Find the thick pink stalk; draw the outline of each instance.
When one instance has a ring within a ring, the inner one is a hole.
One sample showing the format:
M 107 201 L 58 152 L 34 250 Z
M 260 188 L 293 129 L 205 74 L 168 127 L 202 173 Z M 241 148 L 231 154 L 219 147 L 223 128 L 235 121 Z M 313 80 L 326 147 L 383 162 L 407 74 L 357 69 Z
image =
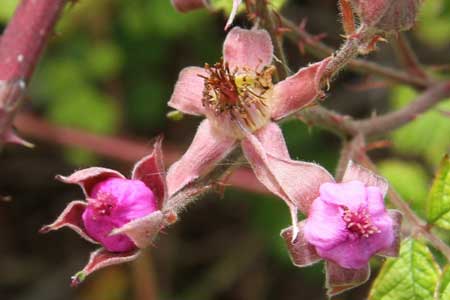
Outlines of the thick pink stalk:
M 3 34 L 0 41 L 0 146 L 7 141 L 16 141 L 11 134 L 11 127 L 14 116 L 20 105 L 26 90 L 26 84 L 29 81 L 49 38 L 53 33 L 53 28 L 67 0 L 23 0 L 18 6 L 15 13 Z

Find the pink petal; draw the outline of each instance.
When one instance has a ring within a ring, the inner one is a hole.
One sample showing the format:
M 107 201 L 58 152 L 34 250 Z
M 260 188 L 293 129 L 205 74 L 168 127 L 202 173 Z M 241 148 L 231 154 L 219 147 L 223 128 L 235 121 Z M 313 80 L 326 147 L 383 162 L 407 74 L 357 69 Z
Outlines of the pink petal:
M 368 209 L 371 216 L 375 216 L 386 212 L 385 205 L 382 193 L 378 187 L 372 186 L 368 186 L 370 187 L 366 187 L 367 199 Z
M 311 265 L 321 260 L 316 251 L 314 246 L 308 243 L 303 234 L 303 229 L 304 221 L 298 224 L 299 231 L 294 243 L 292 242 L 293 238 L 293 227 L 286 228 L 281 231 L 281 237 L 284 239 L 288 249 L 289 254 L 293 264 L 298 267 L 302 267 Z
M 312 202 L 319 195 L 319 188 L 322 183 L 333 181 L 332 176 L 324 169 L 318 165 L 304 162 L 291 160 L 284 157 L 284 151 L 280 145 L 274 148 L 267 139 L 262 138 L 261 141 L 257 138 L 258 132 L 256 136 L 249 134 L 246 139 L 242 141 L 242 146 L 244 154 L 251 165 L 257 178 L 262 183 L 273 193 L 286 201 L 298 207 L 302 212 L 307 213 Z M 280 131 L 271 126 L 269 129 L 274 136 L 277 134 L 282 135 Z M 278 138 L 274 137 L 275 144 L 283 139 L 280 135 Z M 275 154 L 282 155 L 282 158 L 275 156 Z
M 324 94 L 320 86 L 322 75 L 330 59 L 328 58 L 324 60 L 301 69 L 295 74 L 278 83 L 274 86 L 272 107 L 272 119 L 278 120 L 312 103 L 316 99 L 324 96 Z
M 227 156 L 230 151 L 234 148 L 235 140 L 219 134 L 210 124 L 208 120 L 204 120 L 200 125 L 192 142 L 189 148 L 183 156 L 169 168 L 167 175 L 167 182 L 169 194 L 169 197 L 174 194 L 183 187 L 199 177 L 205 174 L 219 162 Z
M 332 205 L 324 201 L 320 198 L 317 198 L 313 203 L 309 211 L 309 215 L 304 224 L 304 236 L 307 241 L 317 247 L 324 249 L 329 249 L 346 240 L 347 236 L 346 224 L 342 218 L 342 209 L 336 205 Z
M 382 256 L 393 257 L 398 257 L 400 248 L 401 238 L 401 225 L 403 217 L 402 213 L 400 211 L 396 210 L 388 210 L 388 213 L 392 219 L 393 233 L 393 240 L 392 244 L 388 247 L 378 252 L 377 254 Z
M 209 1 L 210 0 L 171 0 L 172 6 L 178 11 L 183 13 L 198 9 L 204 8 L 208 8 L 210 6 Z
M 346 182 L 356 180 L 363 182 L 367 186 L 374 186 L 379 188 L 382 193 L 383 198 L 385 197 L 389 186 L 388 182 L 385 178 L 380 176 L 365 168 L 360 165 L 350 161 L 344 174 L 342 182 Z
M 20 137 L 15 131 L 14 129 L 10 128 L 5 133 L 3 139 L 5 143 L 8 143 L 20 145 L 24 146 L 28 148 L 33 148 L 34 146 L 33 144 Z
M 143 158 L 135 164 L 132 173 L 132 179 L 136 179 L 141 181 L 145 183 L 148 188 L 153 192 L 157 199 L 158 205 L 158 209 L 162 209 L 163 206 L 167 197 L 167 189 L 165 172 L 163 160 L 162 147 L 162 138 L 158 138 L 154 145 L 153 152 L 149 155 Z
M 371 219 L 372 224 L 376 226 L 380 232 L 372 234 L 369 238 L 360 237 L 353 240 L 349 239 L 337 245 L 330 249 L 325 249 L 318 247 L 315 247 L 319 255 L 323 258 L 334 262 L 345 268 L 354 269 L 359 269 L 363 267 L 367 264 L 371 257 L 378 253 L 380 251 L 388 248 L 393 244 L 394 240 L 393 222 L 390 216 L 386 213 L 383 215 Z
M 140 252 L 137 250 L 124 253 L 115 253 L 109 252 L 102 248 L 91 253 L 90 258 L 88 263 L 83 270 L 72 276 L 72 286 L 75 287 L 79 284 L 84 281 L 86 277 L 95 271 L 108 266 L 119 264 L 131 261 L 135 259 L 139 256 Z
M 91 190 L 94 185 L 108 178 L 114 177 L 119 178 L 126 178 L 122 174 L 114 170 L 106 168 L 98 167 L 92 167 L 80 170 L 75 172 L 69 176 L 56 175 L 56 179 L 65 183 L 76 184 L 80 185 L 84 192 L 87 197 L 90 197 Z
M 282 132 L 280 127 L 275 122 L 271 122 L 259 130 L 253 133 L 263 146 L 266 152 L 276 157 L 289 160 L 290 158 L 286 143 Z
M 82 237 L 93 244 L 99 244 L 89 236 L 85 229 L 82 219 L 82 215 L 85 210 L 87 206 L 87 203 L 83 201 L 71 201 L 57 219 L 51 224 L 42 227 L 39 232 L 42 233 L 47 233 L 51 231 L 57 230 L 63 227 L 68 227 L 75 231 Z
M 187 114 L 196 115 L 204 115 L 204 109 L 202 103 L 204 84 L 204 78 L 200 77 L 201 76 L 207 77 L 208 75 L 204 68 L 198 67 L 185 67 L 180 73 L 170 100 L 168 103 L 169 106 Z
M 365 187 L 363 183 L 359 181 L 350 181 L 352 182 L 340 183 L 325 183 L 320 186 L 320 196 L 322 200 L 328 203 L 346 207 L 353 211 L 357 211 L 361 207 L 367 207 L 366 191 Z
M 264 30 L 249 30 L 238 27 L 234 27 L 228 34 L 224 42 L 223 51 L 224 61 L 229 64 L 231 70 L 246 68 L 253 70 L 260 71 L 267 65 L 271 63 L 273 54 L 273 46 L 269 34 Z
M 110 235 L 124 234 L 128 236 L 134 243 L 137 247 L 142 249 L 152 244 L 154 239 L 163 226 L 164 216 L 160 210 L 154 212 L 147 216 L 140 218 L 128 223 L 121 227 L 113 230 Z
M 327 261 L 326 264 L 326 281 L 327 293 L 329 297 L 334 296 L 343 292 L 349 289 L 351 289 L 363 284 L 369 279 L 370 273 L 370 266 L 367 264 L 362 268 L 356 270 L 354 269 L 346 269 L 341 267 L 333 262 Z
M 225 29 L 226 31 L 231 26 L 238 11 L 239 5 L 241 4 L 242 0 L 233 0 L 233 4 L 231 12 L 226 24 Z

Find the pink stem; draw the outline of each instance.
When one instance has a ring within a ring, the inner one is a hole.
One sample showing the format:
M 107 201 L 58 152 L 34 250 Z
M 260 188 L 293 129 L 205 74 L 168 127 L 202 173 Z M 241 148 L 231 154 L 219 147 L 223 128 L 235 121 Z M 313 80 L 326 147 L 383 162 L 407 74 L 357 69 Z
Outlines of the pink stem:
M 53 32 L 53 28 L 67 0 L 23 0 L 18 6 L 14 15 L 3 33 L 0 42 L 0 147 L 8 139 L 7 135 L 11 129 L 11 126 L 15 115 L 24 97 L 26 85 L 29 81 L 47 43 L 49 38 Z

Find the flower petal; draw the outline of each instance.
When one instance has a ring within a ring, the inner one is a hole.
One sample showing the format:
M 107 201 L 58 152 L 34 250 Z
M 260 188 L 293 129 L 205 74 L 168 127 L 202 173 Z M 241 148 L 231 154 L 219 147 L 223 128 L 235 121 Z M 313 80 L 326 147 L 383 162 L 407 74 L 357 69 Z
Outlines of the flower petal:
M 251 70 L 260 71 L 267 65 L 271 63 L 273 54 L 273 47 L 271 39 L 267 31 L 265 30 L 249 30 L 238 27 L 234 27 L 228 34 L 224 42 L 223 51 L 224 61 L 229 64 L 231 70 L 235 70 L 237 68 L 247 68 Z
M 196 115 L 204 115 L 204 109 L 202 103 L 204 84 L 204 80 L 201 76 L 207 77 L 208 75 L 204 68 L 198 67 L 185 67 L 180 73 L 170 100 L 168 103 L 169 106 L 187 114 Z
M 322 200 L 328 203 L 346 207 L 353 211 L 357 211 L 361 207 L 367 207 L 366 191 L 365 187 L 363 183 L 359 181 L 350 181 L 352 182 L 340 183 L 325 183 L 320 186 L 320 196 Z
M 359 269 L 349 269 L 343 268 L 333 262 L 327 261 L 326 264 L 326 281 L 327 293 L 329 297 L 334 296 L 348 290 L 363 284 L 369 279 L 370 273 L 370 266 L 367 264 L 363 267 Z
M 126 178 L 122 174 L 114 170 L 106 168 L 98 167 L 92 167 L 80 170 L 75 172 L 69 176 L 56 175 L 56 179 L 65 183 L 76 184 L 80 185 L 84 192 L 87 197 L 90 197 L 91 190 L 93 186 L 99 182 L 111 177 L 122 178 Z
M 178 11 L 182 13 L 188 12 L 193 10 L 210 7 L 210 5 L 209 0 L 171 0 L 172 6 Z
M 115 253 L 109 252 L 102 248 L 101 248 L 91 253 L 89 261 L 82 271 L 80 271 L 73 276 L 72 277 L 72 286 L 76 286 L 85 280 L 86 277 L 95 271 L 108 266 L 119 264 L 131 261 L 135 259 L 139 256 L 140 252 L 137 250 L 123 253 Z
M 263 146 L 266 152 L 276 157 L 284 159 L 290 159 L 289 153 L 287 147 L 283 134 L 280 127 L 275 122 L 271 122 L 259 130 L 254 133 L 254 134 Z
M 238 11 L 239 5 L 241 4 L 242 0 L 233 0 L 233 4 L 232 9 L 231 11 L 225 27 L 225 30 L 229 30 L 227 29 L 231 26 Z
M 293 226 L 283 229 L 281 232 L 281 236 L 285 241 L 291 259 L 293 264 L 298 267 L 302 267 L 311 265 L 321 260 L 316 251 L 314 246 L 308 243 L 304 236 L 303 231 L 304 221 L 298 223 L 299 232 L 294 243 L 292 242 L 293 238 Z
M 366 187 L 367 198 L 368 210 L 371 216 L 375 216 L 386 212 L 384 200 L 381 192 L 379 188 L 374 186 L 368 186 L 370 187 Z
M 51 224 L 43 226 L 39 231 L 41 233 L 47 233 L 51 231 L 57 230 L 63 227 L 68 227 L 76 232 L 83 238 L 92 243 L 99 244 L 89 236 L 85 229 L 84 224 L 82 219 L 82 215 L 85 210 L 87 206 L 87 203 L 83 201 L 71 201 L 57 219 Z
M 141 181 L 145 183 L 148 188 L 153 192 L 157 199 L 158 205 L 158 209 L 162 209 L 163 206 L 167 197 L 167 192 L 166 177 L 163 160 L 162 147 L 162 138 L 158 138 L 154 145 L 153 152 L 149 155 L 143 158 L 135 164 L 132 173 L 132 179 L 136 179 Z
M 310 209 L 308 217 L 305 221 L 304 228 L 303 228 L 305 239 L 314 246 L 324 249 L 329 249 L 346 240 L 347 238 L 346 224 L 342 218 L 341 208 L 335 205 L 327 203 L 320 198 L 317 198 L 313 203 Z
M 394 242 L 393 219 L 386 213 L 371 219 L 373 225 L 375 225 L 380 232 L 372 234 L 369 238 L 359 237 L 352 240 L 348 239 L 330 249 L 325 249 L 316 247 L 318 254 L 323 258 L 334 262 L 345 268 L 354 269 L 359 269 L 363 267 L 367 264 L 371 257 L 378 253 L 381 250 L 389 248 Z
M 320 185 L 325 182 L 333 181 L 332 176 L 324 169 L 318 165 L 311 163 L 291 160 L 284 157 L 278 157 L 273 154 L 283 155 L 284 150 L 279 147 L 275 147 L 271 145 L 269 140 L 263 138 L 259 140 L 256 132 L 256 135 L 249 134 L 242 142 L 243 151 L 247 159 L 251 165 L 258 180 L 262 183 L 273 193 L 289 203 L 298 207 L 303 213 L 307 213 L 312 202 L 318 195 Z M 281 134 L 281 130 L 275 130 L 273 126 L 270 130 L 272 135 Z M 282 141 L 282 136 L 276 138 L 274 137 L 274 141 Z
M 170 197 L 183 187 L 204 174 L 216 164 L 226 157 L 234 147 L 235 143 L 235 140 L 219 134 L 210 124 L 208 120 L 204 120 L 200 125 L 192 142 L 189 148 L 183 156 L 169 168 L 167 175 L 167 181 L 169 196 Z
M 349 161 L 347 168 L 344 174 L 342 182 L 346 182 L 356 180 L 363 182 L 367 186 L 374 186 L 379 188 L 382 193 L 383 198 L 385 197 L 389 186 L 388 182 L 385 178 L 374 173 L 368 169 L 361 166 L 361 165 L 357 164 L 352 161 Z
M 137 247 L 142 249 L 152 244 L 154 239 L 163 226 L 164 216 L 160 210 L 154 212 L 149 215 L 132 221 L 119 228 L 113 230 L 110 235 L 124 234 L 128 236 L 134 243 Z
M 378 252 L 377 254 L 382 256 L 393 257 L 398 257 L 400 248 L 401 238 L 401 225 L 403 217 L 402 213 L 400 211 L 396 210 L 388 210 L 388 213 L 392 219 L 393 242 L 390 246 Z
M 311 103 L 316 99 L 323 96 L 323 92 L 320 87 L 320 83 L 322 78 L 322 75 L 329 61 L 328 57 L 327 59 L 321 61 L 304 68 L 302 68 L 295 74 L 278 83 L 274 86 L 272 108 L 272 119 L 278 120 L 306 106 Z

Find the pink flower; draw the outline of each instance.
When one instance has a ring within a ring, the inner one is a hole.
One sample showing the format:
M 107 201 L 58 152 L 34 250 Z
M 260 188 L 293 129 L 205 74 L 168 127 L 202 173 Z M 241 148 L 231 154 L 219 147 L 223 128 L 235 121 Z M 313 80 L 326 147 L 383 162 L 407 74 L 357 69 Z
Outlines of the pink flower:
M 234 149 L 237 143 L 240 144 L 258 179 L 271 191 L 286 201 L 290 208 L 295 225 L 298 208 L 306 213 L 311 203 L 317 196 L 307 191 L 318 190 L 321 182 L 334 180 L 326 170 L 315 164 L 291 160 L 281 130 L 274 121 L 278 120 L 310 104 L 318 97 L 322 95 L 319 84 L 328 59 L 301 69 L 295 74 L 280 82 L 273 84 L 272 75 L 274 68 L 271 64 L 273 55 L 273 48 L 270 37 L 265 30 L 246 30 L 235 26 L 227 35 L 223 48 L 223 60 L 213 65 L 207 65 L 203 68 L 197 67 L 187 67 L 181 71 L 168 105 L 187 114 L 206 116 L 206 120 L 202 121 L 190 147 L 180 160 L 173 164 L 168 171 L 168 187 L 170 196 L 177 193 L 182 187 L 205 174 Z M 293 184 L 294 178 L 301 178 L 302 184 Z
M 111 265 L 134 260 L 139 254 L 139 250 L 150 245 L 157 234 L 162 228 L 174 222 L 175 216 L 164 210 L 167 197 L 167 190 L 161 148 L 161 138 L 155 143 L 153 152 L 136 163 L 132 172 L 131 179 L 127 179 L 120 173 L 114 170 L 96 167 L 80 170 L 67 177 L 57 176 L 62 182 L 80 185 L 88 201 L 74 201 L 70 203 L 54 223 L 42 227 L 40 233 L 45 233 L 65 227 L 71 228 L 87 240 L 93 243 L 102 245 L 104 247 L 92 253 L 89 261 L 83 270 L 77 273 L 73 278 L 72 284 L 77 285 L 88 275 L 96 270 Z
M 134 220 L 148 215 L 157 210 L 156 200 L 152 191 L 141 180 L 132 180 L 112 177 L 102 180 L 95 184 L 87 198 L 88 204 L 82 215 L 83 224 L 89 236 L 103 245 L 105 249 L 111 252 L 124 252 L 136 249 L 136 245 L 125 234 L 109 235 L 113 229 L 119 228 L 128 223 Z
M 301 267 L 311 264 L 321 259 L 326 259 L 327 277 L 327 285 L 329 289 L 329 294 L 333 295 L 363 283 L 368 279 L 370 270 L 368 262 L 371 257 L 377 254 L 387 256 L 397 256 L 399 248 L 399 232 L 401 221 L 401 215 L 399 211 L 385 209 L 384 200 L 388 187 L 385 179 L 356 164 L 350 162 L 343 179 L 342 183 L 328 182 L 321 184 L 318 197 L 314 200 L 308 214 L 307 219 L 299 223 L 300 232 L 296 241 L 291 242 L 292 228 L 288 228 L 282 231 L 282 235 L 285 239 L 294 264 Z

